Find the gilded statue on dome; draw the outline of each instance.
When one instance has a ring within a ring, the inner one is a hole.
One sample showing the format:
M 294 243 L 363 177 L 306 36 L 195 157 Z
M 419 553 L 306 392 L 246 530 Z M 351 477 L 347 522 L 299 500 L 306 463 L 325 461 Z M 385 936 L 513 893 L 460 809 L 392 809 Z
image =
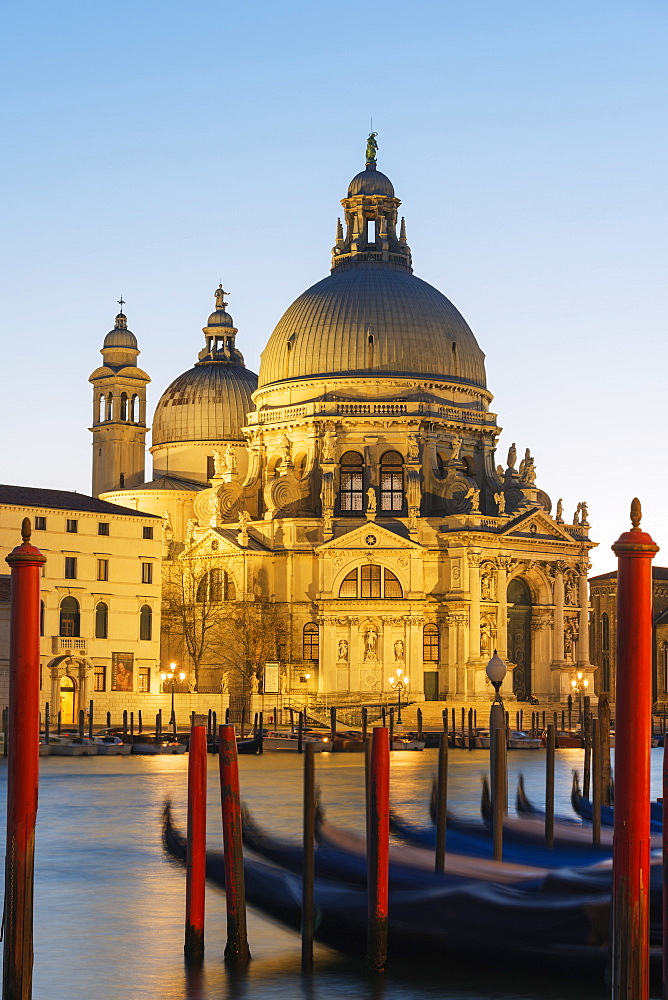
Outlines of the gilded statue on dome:
M 375 161 L 378 145 L 376 140 L 377 132 L 371 132 L 368 137 L 366 151 L 366 161 Z

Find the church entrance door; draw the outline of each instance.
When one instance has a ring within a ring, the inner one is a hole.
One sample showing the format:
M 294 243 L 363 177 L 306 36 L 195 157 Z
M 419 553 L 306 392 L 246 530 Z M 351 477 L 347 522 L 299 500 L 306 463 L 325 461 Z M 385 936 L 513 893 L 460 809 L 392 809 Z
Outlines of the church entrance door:
M 439 676 L 438 671 L 423 671 L 425 700 L 429 701 L 434 700 L 434 701 L 438 700 L 439 692 Z
M 75 723 L 75 681 L 70 677 L 66 675 L 61 678 L 60 695 L 60 710 L 62 723 L 69 725 Z
M 516 665 L 513 671 L 513 691 L 518 701 L 528 701 L 531 695 L 531 593 L 526 583 L 520 579 L 514 579 L 509 583 L 507 591 L 508 617 L 508 660 Z

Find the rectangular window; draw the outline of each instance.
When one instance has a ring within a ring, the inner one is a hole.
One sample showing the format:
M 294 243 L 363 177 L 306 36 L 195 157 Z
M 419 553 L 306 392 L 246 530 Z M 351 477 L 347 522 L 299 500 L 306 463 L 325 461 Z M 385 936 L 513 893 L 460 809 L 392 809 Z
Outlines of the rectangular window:
M 361 567 L 361 598 L 381 598 L 381 567 L 376 565 L 365 565 Z
M 341 471 L 340 499 L 342 511 L 361 511 L 363 507 L 363 471 L 355 472 Z
M 139 693 L 150 693 L 150 668 L 139 667 Z
M 98 522 L 98 535 L 109 536 L 109 522 Z
M 153 563 L 142 562 L 142 584 L 152 584 L 153 580 Z
M 65 557 L 65 566 L 64 575 L 65 579 L 77 579 L 77 557 Z
M 46 516 L 35 516 L 34 521 L 34 530 L 46 530 Z
M 381 472 L 381 510 L 388 511 L 401 511 L 403 507 L 403 475 L 401 471 Z
M 104 665 L 94 665 L 94 692 L 102 692 L 106 691 L 106 669 Z
M 66 532 L 71 533 L 78 533 L 78 519 L 67 519 L 66 524 Z
M 102 558 L 97 560 L 97 581 L 108 581 L 108 560 Z
M 153 526 L 143 526 L 143 539 L 153 539 Z

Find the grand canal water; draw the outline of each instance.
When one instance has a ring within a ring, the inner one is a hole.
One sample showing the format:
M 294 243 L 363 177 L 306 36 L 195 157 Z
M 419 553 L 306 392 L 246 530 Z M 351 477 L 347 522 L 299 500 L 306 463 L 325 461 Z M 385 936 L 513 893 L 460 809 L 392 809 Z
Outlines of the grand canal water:
M 132 758 L 42 758 L 36 855 L 34 1000 L 120 1000 L 131 996 L 151 1000 L 300 1000 L 416 1000 L 498 998 L 545 998 L 563 1000 L 603 996 L 603 986 L 583 985 L 565 975 L 562 982 L 518 974 L 510 981 L 489 971 L 397 967 L 380 984 L 365 977 L 359 967 L 322 948 L 317 948 L 315 976 L 307 982 L 299 975 L 300 939 L 251 911 L 249 915 L 249 935 L 253 961 L 246 977 L 232 982 L 222 965 L 225 936 L 224 896 L 215 887 L 207 890 L 206 962 L 200 975 L 187 979 L 182 960 L 184 897 L 184 870 L 166 860 L 160 842 L 160 813 L 165 796 L 173 798 L 177 823 L 184 825 L 187 757 Z M 300 837 L 301 757 L 288 753 L 240 758 L 242 794 L 258 821 L 277 833 Z M 363 755 L 318 755 L 317 772 L 329 818 L 342 825 L 360 829 L 363 824 Z M 431 780 L 436 768 L 436 751 L 392 754 L 392 801 L 400 811 L 419 819 L 425 816 Z M 460 813 L 475 816 L 479 812 L 480 775 L 487 767 L 486 751 L 451 751 L 449 801 Z M 512 797 L 519 771 L 524 772 L 528 794 L 541 803 L 544 784 L 544 753 L 523 751 L 509 754 L 509 785 Z M 569 813 L 571 770 L 582 766 L 582 751 L 564 750 L 557 752 L 557 812 Z M 221 845 L 217 760 L 210 756 L 208 822 L 210 847 Z M 653 750 L 653 795 L 660 794 L 661 750 Z M 4 809 L 6 770 L 0 762 L 0 798 Z

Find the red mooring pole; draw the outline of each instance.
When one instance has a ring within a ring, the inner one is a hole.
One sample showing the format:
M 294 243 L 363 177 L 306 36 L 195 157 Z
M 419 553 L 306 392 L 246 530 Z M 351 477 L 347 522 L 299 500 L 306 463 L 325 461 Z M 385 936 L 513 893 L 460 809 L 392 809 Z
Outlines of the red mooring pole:
M 663 919 L 662 923 L 663 961 L 663 1000 L 668 1000 L 668 741 L 664 736 L 662 786 L 662 818 L 663 822 L 662 833 L 663 859 Z
M 5 874 L 3 1000 L 30 1000 L 32 993 L 34 857 L 35 826 L 38 802 L 39 760 L 40 587 L 40 571 L 47 558 L 30 543 L 31 521 L 24 517 L 22 524 L 22 543 L 5 558 L 11 569 L 11 590 L 9 678 L 7 824 Z
M 368 911 L 367 968 L 373 972 L 384 972 L 387 961 L 388 900 L 389 880 L 389 792 L 390 760 L 388 730 L 382 727 L 373 729 L 369 775 L 368 819 L 367 823 L 368 837 Z
M 227 921 L 227 942 L 224 955 L 227 964 L 241 968 L 247 965 L 251 957 L 248 946 L 245 895 L 239 779 L 235 731 L 233 726 L 221 726 L 219 732 L 219 757 L 222 813 Z
M 184 952 L 187 961 L 202 961 L 204 954 L 206 852 L 207 763 L 207 734 L 204 726 L 193 726 L 190 733 L 188 771 L 188 815 L 186 871 L 186 907 Z
M 640 529 L 641 511 L 637 497 L 631 504 L 632 530 L 622 534 L 612 548 L 618 558 L 617 605 L 615 797 L 613 857 L 613 887 L 612 1000 L 646 1000 L 649 996 L 649 885 L 650 863 L 650 748 L 652 693 L 652 585 L 651 562 L 658 549 L 651 536 Z

